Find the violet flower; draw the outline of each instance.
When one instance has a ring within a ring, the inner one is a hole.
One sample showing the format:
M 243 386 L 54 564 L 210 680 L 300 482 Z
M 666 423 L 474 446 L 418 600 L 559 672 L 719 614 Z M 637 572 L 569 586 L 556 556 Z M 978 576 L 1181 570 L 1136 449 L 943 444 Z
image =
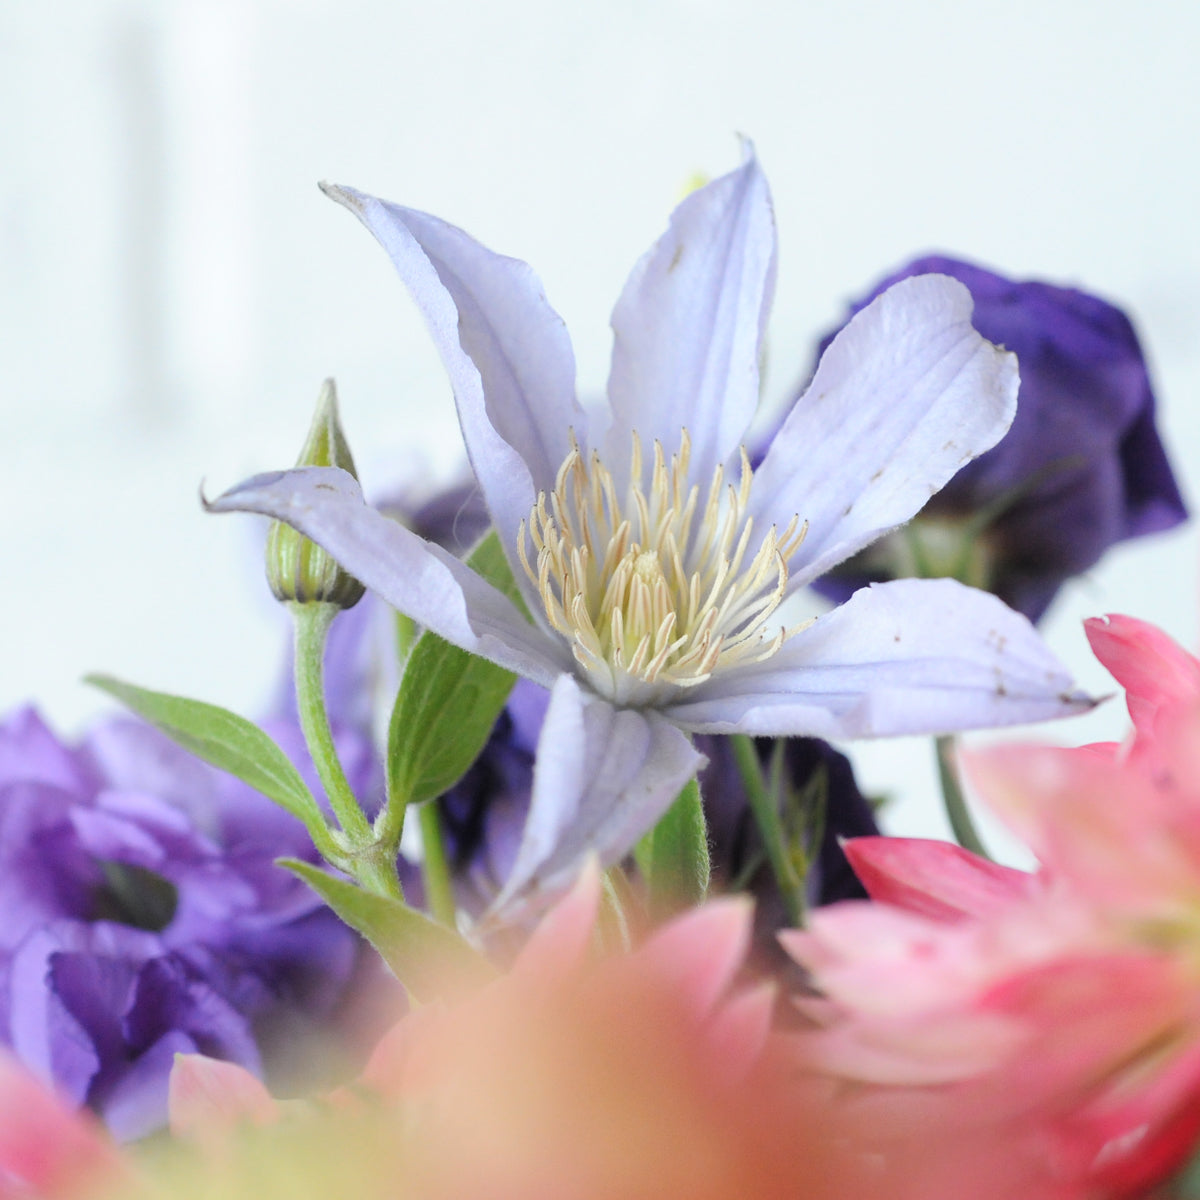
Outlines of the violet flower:
M 684 199 L 665 234 L 635 268 L 615 311 L 608 426 L 594 436 L 575 394 L 573 353 L 564 327 L 527 265 L 495 254 L 434 217 L 341 188 L 326 189 L 364 222 L 385 247 L 425 316 L 450 375 L 472 467 L 532 620 L 462 563 L 364 504 L 357 482 L 338 470 L 303 469 L 259 476 L 225 493 L 211 509 L 261 512 L 294 525 L 389 603 L 444 638 L 551 689 L 539 744 L 530 817 L 502 902 L 527 888 L 562 886 L 587 851 L 614 862 L 657 820 L 702 761 L 686 733 L 854 736 L 946 731 L 1064 715 L 1089 705 L 1030 627 L 994 598 L 947 581 L 902 581 L 863 591 L 835 612 L 805 623 L 794 599 L 804 585 L 914 514 L 963 464 L 996 442 L 1012 420 L 1017 382 L 1015 362 L 971 329 L 969 293 L 956 281 L 937 276 L 903 281 L 860 314 L 831 347 L 756 471 L 740 444 L 757 405 L 759 353 L 775 272 L 775 231 L 767 184 L 751 152 L 741 167 Z
M 312 857 L 303 826 L 250 789 L 201 763 L 154 730 L 128 718 L 99 726 L 76 750 L 63 745 L 29 708 L 0 724 L 0 1007 L 0 1036 L 28 1066 L 74 1101 L 94 1108 L 121 1139 L 142 1136 L 165 1122 L 168 1078 L 175 1053 L 197 1051 L 228 1059 L 260 1075 L 275 1043 L 332 1011 L 354 966 L 357 940 L 301 882 L 272 864 L 281 853 Z M 343 737 L 343 752 L 365 788 L 372 758 L 355 737 Z M 282 723 L 270 731 L 294 754 L 301 749 L 299 732 Z
M 1108 547 L 1121 541 L 1174 527 L 1187 515 L 1154 421 L 1155 404 L 1144 356 L 1131 323 L 1123 311 L 1086 292 L 1039 282 L 1015 282 L 980 267 L 940 255 L 915 259 L 850 308 L 852 317 L 898 281 L 931 272 L 956 278 L 968 287 L 975 301 L 973 323 L 983 336 L 1017 354 L 1021 378 L 1017 413 L 1010 431 L 996 446 L 965 467 L 926 506 L 904 534 L 879 541 L 817 582 L 817 589 L 840 602 L 866 582 L 922 572 L 913 560 L 914 545 L 940 574 L 954 572 L 948 559 L 957 556 L 971 582 L 986 588 L 1035 621 L 1040 619 L 1063 582 L 1093 566 Z M 972 519 L 991 511 L 995 514 L 978 532 Z M 833 333 L 821 342 L 821 352 L 834 341 Z

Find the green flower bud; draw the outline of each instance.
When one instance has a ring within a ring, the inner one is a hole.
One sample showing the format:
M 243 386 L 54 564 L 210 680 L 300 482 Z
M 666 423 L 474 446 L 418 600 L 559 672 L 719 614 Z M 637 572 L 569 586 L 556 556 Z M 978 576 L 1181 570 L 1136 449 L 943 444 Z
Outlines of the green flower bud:
M 295 530 L 281 522 L 273 521 L 269 529 L 266 550 L 267 577 L 273 593 L 279 600 L 304 604 L 323 602 L 345 609 L 353 607 L 364 594 L 364 586 L 345 571 L 327 552 Z M 334 380 L 328 378 L 322 386 L 311 428 L 296 465 L 302 467 L 339 467 L 357 478 L 352 456 L 340 424 Z

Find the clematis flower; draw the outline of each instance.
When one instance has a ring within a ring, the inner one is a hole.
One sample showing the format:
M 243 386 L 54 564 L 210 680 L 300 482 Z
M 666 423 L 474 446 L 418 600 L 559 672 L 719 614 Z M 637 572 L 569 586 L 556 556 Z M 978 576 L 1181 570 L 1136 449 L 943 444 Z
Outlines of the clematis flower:
M 836 340 L 756 470 L 741 442 L 758 402 L 758 356 L 775 274 L 775 232 L 767 184 L 752 153 L 739 168 L 686 198 L 665 233 L 636 266 L 615 309 L 607 427 L 594 432 L 575 395 L 573 354 L 565 329 L 527 265 L 495 254 L 439 219 L 343 188 L 326 189 L 363 221 L 387 251 L 428 322 L 452 381 L 468 456 L 531 618 L 455 558 L 366 506 L 355 480 L 337 471 L 310 469 L 256 476 L 214 501 L 212 510 L 262 512 L 299 528 L 385 600 L 434 632 L 549 689 L 529 824 L 505 893 L 566 882 L 589 847 L 612 862 L 658 819 L 701 761 L 686 732 L 839 737 L 946 731 L 1068 714 L 1089 704 L 1027 624 L 992 598 L 949 582 L 902 581 L 861 592 L 834 613 L 804 621 L 802 586 L 914 514 L 963 464 L 996 442 L 1013 418 L 1016 363 L 973 331 L 967 289 L 937 275 L 903 281 L 860 314 Z
M 549 699 L 546 689 L 520 678 L 481 755 L 457 784 L 438 801 L 460 907 L 477 916 L 500 892 L 515 863 L 531 800 L 537 743 Z M 776 950 L 773 933 L 784 920 L 783 907 L 756 828 L 727 737 L 701 736 L 696 745 L 709 761 L 700 777 L 715 880 L 726 885 L 737 881 L 756 895 L 755 924 L 762 944 Z M 865 894 L 841 851 L 840 839 L 878 833 L 871 809 L 858 790 L 849 761 L 819 739 L 789 739 L 784 752 L 787 783 L 797 792 L 816 782 L 823 788 L 823 829 L 819 849 L 808 872 L 809 902 L 816 904 Z M 427 539 L 463 558 L 488 529 L 488 516 L 477 486 L 460 482 L 429 495 L 394 491 L 378 505 Z M 355 713 L 371 689 L 369 679 L 378 670 L 372 655 L 394 656 L 391 644 L 363 655 L 373 606 L 386 607 L 373 596 L 339 621 L 347 632 L 331 640 L 326 655 L 326 677 L 331 713 Z M 764 738 L 758 747 L 765 763 L 775 742 Z
M 142 1136 L 165 1122 L 169 1071 L 175 1053 L 203 1051 L 260 1072 L 302 1028 L 332 1012 L 356 962 L 356 939 L 302 883 L 273 865 L 279 854 L 312 855 L 301 825 L 259 795 L 186 754 L 153 729 L 127 718 L 101 724 L 79 748 L 67 747 L 27 708 L 0 725 L 0 1036 L 24 1064 L 74 1103 L 91 1107 L 121 1139 Z M 367 748 L 344 736 L 342 747 L 364 789 L 373 770 Z M 299 749 L 300 731 L 277 725 L 273 730 L 293 752 Z
M 847 853 L 877 902 L 820 909 L 806 932 L 783 935 L 790 951 L 808 968 L 825 998 L 815 1012 L 824 1028 L 803 1038 L 805 1063 L 853 1084 L 860 1100 L 918 1112 L 926 1135 L 939 1146 L 960 1138 L 975 1146 L 1003 1147 L 1022 1183 L 996 1195 L 1137 1196 L 1185 1161 L 1200 1135 L 1200 662 L 1142 621 L 1115 617 L 1087 624 L 1094 651 L 1127 688 L 1135 735 L 1124 747 L 1000 747 L 969 756 L 967 770 L 987 802 L 1033 849 L 1042 865 L 1035 875 L 996 866 L 946 843 L 867 838 L 850 844 Z
M 982 335 L 1017 354 L 1022 372 L 1017 415 L 1007 436 L 963 470 L 925 508 L 903 536 L 877 543 L 818 582 L 819 591 L 840 601 L 868 581 L 915 574 L 952 574 L 992 591 L 1034 621 L 1040 619 L 1064 581 L 1094 565 L 1111 545 L 1176 526 L 1188 516 L 1154 422 L 1155 403 L 1144 354 L 1128 317 L 1120 309 L 1086 292 L 1035 281 L 1017 282 L 970 263 L 935 255 L 916 259 L 888 277 L 850 311 L 856 313 L 900 280 L 933 272 L 959 279 L 975 300 L 973 323 Z M 821 342 L 822 351 L 834 340 L 831 334 Z

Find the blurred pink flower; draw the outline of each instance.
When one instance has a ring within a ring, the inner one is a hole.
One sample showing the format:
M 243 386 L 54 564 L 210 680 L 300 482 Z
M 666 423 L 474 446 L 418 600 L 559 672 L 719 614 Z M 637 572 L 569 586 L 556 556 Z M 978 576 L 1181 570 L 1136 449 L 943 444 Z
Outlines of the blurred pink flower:
M 849 1084 L 841 1094 L 902 1150 L 918 1119 L 947 1173 L 956 1157 L 974 1177 L 987 1160 L 998 1196 L 1129 1196 L 1178 1166 L 1200 1136 L 1200 663 L 1153 627 L 1123 616 L 1086 625 L 1093 650 L 1126 689 L 1135 732 L 1124 745 L 1064 749 L 1033 745 L 1000 747 L 967 756 L 968 774 L 986 801 L 1031 846 L 1041 865 L 1034 875 L 991 864 L 943 842 L 860 838 L 847 852 L 875 901 L 837 905 L 813 913 L 809 930 L 784 935 L 789 951 L 811 970 L 824 999 L 808 1006 L 822 1028 L 798 1039 L 807 1064 Z
M 769 985 L 734 986 L 750 942 L 751 906 L 742 899 L 711 902 L 668 923 L 630 953 L 599 952 L 599 873 L 592 869 L 539 926 L 510 971 L 468 996 L 418 1009 L 403 1018 L 380 1044 L 357 1083 L 279 1122 L 278 1129 L 306 1129 L 309 1142 L 348 1118 L 378 1131 L 371 1152 L 375 1180 L 392 1177 L 397 1194 L 430 1200 L 550 1197 L 567 1200 L 686 1196 L 690 1198 L 826 1196 L 843 1197 L 845 1177 L 833 1163 L 845 1142 L 826 1137 L 814 1115 L 813 1099 L 767 1051 L 775 990 Z M 172 1081 L 172 1124 L 208 1145 L 225 1134 L 240 1105 L 246 1127 L 285 1116 L 247 1073 L 231 1065 L 181 1055 Z
M 91 1192 L 96 1185 L 105 1182 L 121 1186 L 131 1178 L 129 1167 L 95 1118 L 54 1093 L 8 1053 L 0 1049 L 0 1200 L 49 1200 Z

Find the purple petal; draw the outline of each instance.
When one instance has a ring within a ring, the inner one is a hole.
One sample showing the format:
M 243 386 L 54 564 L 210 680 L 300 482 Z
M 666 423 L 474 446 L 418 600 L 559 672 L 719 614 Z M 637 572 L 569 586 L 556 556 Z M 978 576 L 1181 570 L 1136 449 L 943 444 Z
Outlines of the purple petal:
M 859 590 L 849 601 L 791 638 L 775 656 L 758 665 L 717 675 L 663 714 L 684 728 L 699 732 L 846 737 L 948 733 L 966 729 L 1032 722 L 1084 712 L 1096 703 L 1074 689 L 1071 677 L 1026 620 L 994 597 L 949 580 L 900 580 Z
M 172 1031 L 161 1038 L 131 1064 L 108 1092 L 100 1106 L 105 1123 L 115 1139 L 123 1142 L 145 1137 L 163 1126 L 167 1119 L 169 1082 L 176 1054 L 198 1053 L 199 1048 L 191 1037 L 178 1031 Z
M 385 249 L 426 320 L 451 381 L 470 460 L 506 549 L 515 545 L 519 522 L 528 518 L 538 490 L 551 491 L 557 471 L 569 452 L 572 427 L 581 444 L 587 443 L 586 417 L 575 396 L 573 351 L 563 321 L 547 302 L 540 282 L 527 264 L 489 251 L 459 229 L 425 213 L 397 206 L 344 187 L 325 187 L 326 193 L 357 215 Z
M 608 389 L 614 420 L 606 438 L 605 462 L 622 483 L 630 451 L 630 432 L 636 429 L 646 450 L 658 439 L 668 456 L 678 448 L 682 428 L 691 436 L 693 477 L 705 481 L 735 453 L 759 402 L 759 351 L 774 284 L 776 239 L 769 189 L 748 142 L 743 166 L 688 196 L 673 213 L 668 230 L 636 265 L 612 314 L 615 341 Z
M 62 744 L 32 707 L 25 707 L 16 711 L 0 725 L 0 786 L 11 781 L 51 784 L 68 792 L 78 793 L 87 789 L 91 782 L 74 755 Z
M 794 513 L 808 522 L 807 538 L 791 561 L 793 590 L 915 514 L 958 469 L 999 440 L 1013 419 L 1018 382 L 1016 360 L 980 337 L 970 324 L 972 300 L 965 286 L 946 277 L 927 275 L 900 282 L 862 311 L 841 331 L 822 358 L 813 381 L 791 411 L 755 476 L 751 507 L 761 523 L 785 525 Z
M 527 621 L 509 599 L 458 560 L 365 504 L 358 484 L 348 473 L 332 468 L 303 468 L 253 477 L 206 505 L 215 512 L 247 511 L 260 513 L 286 522 L 327 550 L 343 567 L 384 600 L 451 643 L 547 686 L 571 663 L 563 643 L 547 637 Z
M 553 689 L 538 748 L 531 805 L 516 864 L 493 908 L 499 911 L 516 898 L 534 892 L 546 895 L 571 883 L 589 854 L 597 855 L 603 865 L 611 865 L 630 851 L 639 837 L 655 824 L 705 760 L 682 733 L 653 713 L 614 709 L 606 702 L 584 692 L 570 676 L 562 676 Z

